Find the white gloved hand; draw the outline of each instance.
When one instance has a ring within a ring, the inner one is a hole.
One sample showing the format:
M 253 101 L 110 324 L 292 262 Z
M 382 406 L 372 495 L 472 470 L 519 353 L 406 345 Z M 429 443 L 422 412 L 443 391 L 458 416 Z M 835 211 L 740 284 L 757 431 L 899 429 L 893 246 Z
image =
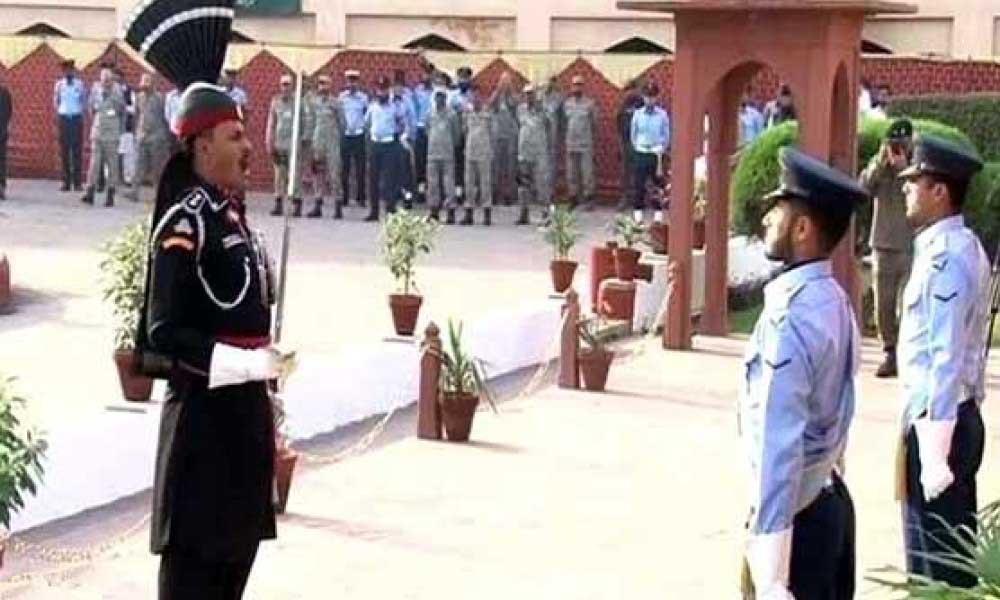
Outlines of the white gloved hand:
M 789 573 L 791 554 L 792 527 L 775 533 L 751 535 L 748 540 L 746 555 L 755 588 L 755 597 L 759 600 L 795 600 L 788 588 Z
M 920 475 L 920 482 L 923 488 L 925 500 L 931 502 L 943 493 L 954 481 L 954 476 L 949 467 L 947 462 L 956 421 L 952 420 L 937 421 L 926 418 L 915 420 L 914 426 L 918 440 L 919 457 L 921 466 Z
M 277 378 L 281 372 L 281 353 L 273 348 L 247 350 L 220 343 L 216 343 L 213 350 L 210 368 L 208 388 L 212 389 L 230 385 L 235 385 L 253 381 L 265 381 Z

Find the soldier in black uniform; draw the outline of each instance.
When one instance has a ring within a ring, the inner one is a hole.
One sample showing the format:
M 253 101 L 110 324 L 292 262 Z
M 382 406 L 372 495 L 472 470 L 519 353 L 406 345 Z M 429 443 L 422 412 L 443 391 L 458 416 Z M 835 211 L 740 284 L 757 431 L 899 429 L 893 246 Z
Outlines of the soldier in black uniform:
M 218 74 L 225 51 L 225 42 L 213 58 L 185 53 L 192 59 L 181 62 L 190 72 L 178 72 L 160 53 L 173 34 L 169 29 L 144 57 L 184 90 L 173 126 L 182 148 L 170 159 L 159 184 L 152 223 L 146 305 L 140 320 L 136 352 L 143 366 L 154 353 L 164 359 L 159 374 L 169 380 L 162 412 L 155 470 L 150 550 L 160 555 L 159 600 L 234 600 L 242 596 L 260 541 L 276 537 L 272 497 L 276 433 L 268 382 L 278 377 L 283 359 L 270 342 L 272 289 L 262 240 L 249 229 L 241 199 L 246 186 L 251 150 L 239 107 L 222 88 L 202 82 Z M 141 49 L 147 32 L 198 0 L 155 0 L 145 3 L 149 12 L 134 17 L 125 40 Z M 182 22 L 183 27 L 199 27 L 198 18 Z M 185 52 L 181 31 L 175 51 Z

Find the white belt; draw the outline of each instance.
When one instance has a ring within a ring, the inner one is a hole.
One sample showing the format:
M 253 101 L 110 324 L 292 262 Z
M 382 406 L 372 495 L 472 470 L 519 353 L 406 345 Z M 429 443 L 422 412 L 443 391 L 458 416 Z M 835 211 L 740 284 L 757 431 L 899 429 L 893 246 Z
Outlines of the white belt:
M 372 136 L 372 141 L 376 143 L 389 143 L 394 142 L 395 138 L 394 136 L 383 138 L 378 138 L 374 136 Z

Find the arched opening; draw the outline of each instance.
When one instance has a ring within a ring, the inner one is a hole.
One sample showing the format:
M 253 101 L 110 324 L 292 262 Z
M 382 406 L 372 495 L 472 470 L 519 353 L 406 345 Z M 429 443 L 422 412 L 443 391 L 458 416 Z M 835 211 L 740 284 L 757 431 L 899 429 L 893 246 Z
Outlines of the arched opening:
M 234 29 L 230 34 L 230 43 L 246 43 L 248 44 L 255 43 L 255 40 L 239 31 Z
M 884 45 L 864 38 L 861 43 L 861 52 L 864 54 L 879 54 L 888 55 L 893 54 L 892 49 Z
M 619 42 L 605 49 L 606 53 L 641 54 L 672 54 L 672 52 L 667 48 L 649 40 L 641 37 L 632 37 Z
M 15 35 L 26 36 L 38 36 L 53 37 L 68 38 L 71 36 L 63 31 L 53 26 L 43 22 L 39 22 L 24 28 L 16 32 Z
M 456 52 L 464 52 L 466 49 L 453 41 L 436 34 L 429 34 L 413 40 L 402 46 L 404 49 L 415 50 L 449 51 Z

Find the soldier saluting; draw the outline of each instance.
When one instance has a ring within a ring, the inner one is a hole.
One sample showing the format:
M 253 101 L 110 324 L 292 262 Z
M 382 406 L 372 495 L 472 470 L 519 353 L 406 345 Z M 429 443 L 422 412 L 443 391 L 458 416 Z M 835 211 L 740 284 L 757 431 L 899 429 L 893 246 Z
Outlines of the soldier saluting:
M 739 422 L 749 459 L 751 512 L 747 527 L 746 555 L 749 574 L 758 600 L 817 599 L 846 600 L 854 597 L 854 516 L 852 500 L 836 466 L 843 455 L 855 405 L 854 379 L 859 363 L 860 338 L 851 303 L 832 275 L 830 254 L 848 230 L 855 207 L 868 196 L 853 179 L 794 149 L 783 149 L 779 156 L 782 168 L 781 187 L 768 197 L 775 203 L 764 217 L 768 258 L 784 262 L 784 271 L 765 287 L 765 307 L 754 329 L 745 356 L 745 383 L 740 397 Z
M 154 482 L 151 550 L 160 556 L 159 599 L 241 598 L 261 540 L 276 537 L 272 495 L 275 447 L 274 420 L 267 382 L 280 374 L 281 354 L 270 344 L 271 298 L 266 255 L 259 237 L 249 230 L 242 201 L 252 152 L 240 109 L 224 89 L 205 82 L 216 80 L 224 58 L 232 17 L 232 1 L 217 10 L 192 14 L 192 6 L 202 0 L 145 0 L 127 23 L 126 41 L 182 91 L 173 128 L 182 148 L 172 156 L 159 183 L 153 216 L 145 310 L 141 315 L 136 348 L 142 371 L 169 380 L 162 412 Z M 206 54 L 190 53 L 191 38 L 221 40 Z M 163 360 L 148 360 L 155 352 Z

